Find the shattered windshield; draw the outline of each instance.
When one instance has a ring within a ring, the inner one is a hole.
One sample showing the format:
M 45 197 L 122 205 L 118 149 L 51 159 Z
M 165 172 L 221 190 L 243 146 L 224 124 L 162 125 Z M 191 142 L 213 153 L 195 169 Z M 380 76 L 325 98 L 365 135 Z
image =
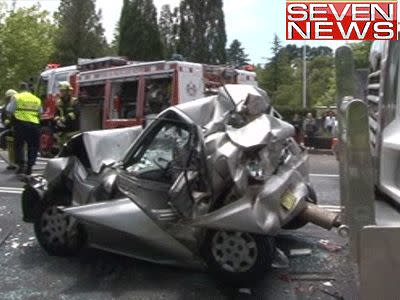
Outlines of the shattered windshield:
M 179 156 L 188 151 L 187 147 L 189 143 L 190 135 L 189 131 L 184 126 L 173 123 L 164 123 L 153 136 L 150 132 L 149 139 L 145 140 L 141 147 L 138 150 L 133 157 L 133 163 L 127 167 L 127 171 L 140 174 L 154 170 L 166 170 L 172 161 L 176 162 L 179 161 Z

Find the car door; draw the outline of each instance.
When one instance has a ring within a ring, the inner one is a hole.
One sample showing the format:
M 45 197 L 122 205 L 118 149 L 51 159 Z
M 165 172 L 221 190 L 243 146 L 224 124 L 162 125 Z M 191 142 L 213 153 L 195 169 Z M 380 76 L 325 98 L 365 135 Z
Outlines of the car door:
M 152 217 L 158 220 L 163 221 L 172 220 L 177 217 L 180 208 L 176 207 L 170 197 L 170 190 L 173 185 L 187 165 L 188 156 L 190 152 L 191 138 L 191 134 L 188 125 L 182 122 L 170 120 L 157 123 L 141 141 L 140 146 L 136 148 L 127 160 L 125 167 L 118 179 L 118 185 L 121 190 Z
M 186 158 L 180 157 L 190 149 L 191 134 L 188 126 L 184 123 L 174 120 L 159 120 L 149 126 L 147 130 L 139 139 L 128 153 L 122 169 L 117 179 L 118 188 L 129 198 L 124 198 L 63 209 L 64 212 L 74 217 L 84 224 L 88 232 L 88 244 L 95 247 L 147 260 L 170 264 L 193 263 L 194 259 L 192 252 L 167 230 L 168 226 L 178 215 L 178 210 L 170 203 L 169 190 L 181 172 Z

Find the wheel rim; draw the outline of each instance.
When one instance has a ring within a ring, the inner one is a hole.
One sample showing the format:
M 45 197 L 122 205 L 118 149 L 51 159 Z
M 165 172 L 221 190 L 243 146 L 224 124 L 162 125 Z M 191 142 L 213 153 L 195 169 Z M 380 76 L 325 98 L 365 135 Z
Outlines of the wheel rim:
M 256 262 L 258 255 L 257 245 L 253 237 L 247 233 L 236 232 L 232 233 L 224 232 L 217 232 L 212 239 L 212 253 L 215 260 L 224 270 L 231 272 L 245 272 L 251 269 Z
M 74 226 L 70 226 L 70 218 L 66 215 L 61 212 L 59 212 L 56 206 L 51 206 L 46 209 L 43 213 L 40 221 L 41 229 L 46 244 L 56 246 L 63 246 L 72 242 L 71 238 L 75 236 Z

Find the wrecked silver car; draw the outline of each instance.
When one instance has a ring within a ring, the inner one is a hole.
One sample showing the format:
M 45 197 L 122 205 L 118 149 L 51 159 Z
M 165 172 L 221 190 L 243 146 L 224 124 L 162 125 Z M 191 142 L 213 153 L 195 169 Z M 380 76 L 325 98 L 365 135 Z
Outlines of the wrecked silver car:
M 209 269 L 229 280 L 251 280 L 259 277 L 269 269 L 275 252 L 274 237 L 283 229 L 295 229 L 312 222 L 328 229 L 339 225 L 336 215 L 329 215 L 317 207 L 315 194 L 308 180 L 307 153 L 293 140 L 294 127 L 275 116 L 268 97 L 263 90 L 248 85 L 227 85 L 216 95 L 166 109 L 143 131 L 141 127 L 82 133 L 75 137 L 67 144 L 60 157 L 49 161 L 44 177 L 34 177 L 26 187 L 22 197 L 24 220 L 33 223 L 37 238 L 41 246 L 51 255 L 74 255 L 85 245 L 157 263 Z

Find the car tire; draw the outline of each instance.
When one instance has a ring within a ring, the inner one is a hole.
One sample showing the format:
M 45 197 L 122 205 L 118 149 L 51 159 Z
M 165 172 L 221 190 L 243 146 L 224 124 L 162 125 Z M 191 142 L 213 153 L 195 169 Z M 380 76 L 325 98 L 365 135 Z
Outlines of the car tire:
M 308 221 L 298 218 L 300 217 L 296 217 L 290 221 L 285 225 L 284 224 L 283 229 L 288 230 L 295 230 L 303 227 L 308 224 Z M 310 186 L 308 186 L 309 194 L 307 201 L 313 204 L 317 204 L 317 198 L 315 190 Z
M 263 277 L 270 268 L 275 254 L 275 241 L 273 237 L 252 234 L 240 232 L 209 231 L 206 235 L 202 249 L 202 253 L 209 270 L 220 280 L 228 282 L 231 284 L 241 284 L 257 280 Z
M 34 229 L 37 240 L 41 246 L 49 255 L 56 256 L 72 256 L 78 254 L 84 244 L 85 239 L 83 230 L 73 218 L 58 210 L 58 204 L 46 203 L 40 207 L 40 212 L 38 217 L 34 223 Z

